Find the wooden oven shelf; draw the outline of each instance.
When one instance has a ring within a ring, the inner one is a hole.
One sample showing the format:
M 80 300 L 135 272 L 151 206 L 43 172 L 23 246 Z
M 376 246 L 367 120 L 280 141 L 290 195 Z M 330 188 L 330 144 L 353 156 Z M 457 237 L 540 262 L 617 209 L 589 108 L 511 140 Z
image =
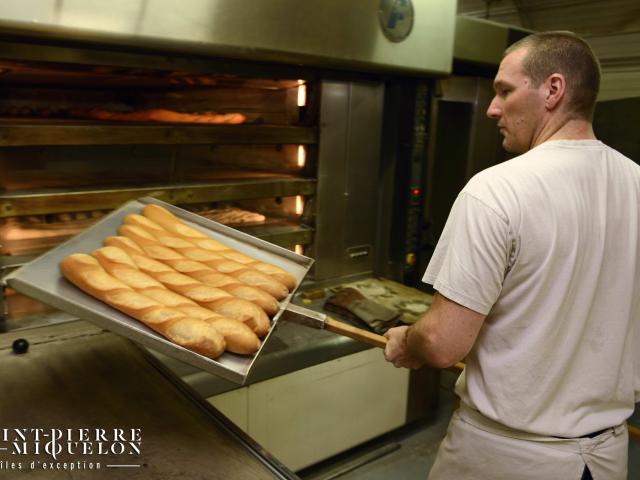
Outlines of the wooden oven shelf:
M 80 123 L 67 121 L 56 124 L 49 122 L 38 122 L 29 120 L 29 124 L 25 121 L 0 121 L 0 146 L 82 145 L 120 144 L 124 145 L 135 144 L 316 144 L 317 134 L 314 128 L 290 126 L 248 125 L 211 125 L 157 124 L 139 125 L 96 123 Z
M 152 196 L 172 204 L 187 204 L 222 201 L 296 196 L 297 195 L 314 195 L 316 191 L 316 180 L 301 178 L 259 178 L 255 179 L 232 180 L 205 184 L 177 184 L 130 188 L 97 189 L 66 191 L 62 190 L 50 191 L 17 191 L 0 195 L 0 218 L 29 215 L 114 209 L 131 200 L 146 196 Z

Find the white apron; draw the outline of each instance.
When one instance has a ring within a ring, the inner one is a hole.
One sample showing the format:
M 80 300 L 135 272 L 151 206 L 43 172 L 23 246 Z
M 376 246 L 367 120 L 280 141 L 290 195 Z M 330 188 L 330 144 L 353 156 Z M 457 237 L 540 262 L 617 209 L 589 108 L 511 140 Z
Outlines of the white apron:
M 589 467 L 594 480 L 627 480 L 628 432 L 625 424 L 611 428 L 594 438 L 566 439 L 541 436 L 513 430 L 489 419 L 463 404 L 453 415 L 445 438 L 440 446 L 435 462 L 427 480 L 580 480 L 585 464 Z

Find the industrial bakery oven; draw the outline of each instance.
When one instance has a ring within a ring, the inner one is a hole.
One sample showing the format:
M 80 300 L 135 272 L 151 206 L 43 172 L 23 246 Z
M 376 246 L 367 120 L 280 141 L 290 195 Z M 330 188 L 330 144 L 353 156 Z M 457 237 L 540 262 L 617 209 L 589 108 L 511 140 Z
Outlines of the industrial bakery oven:
M 418 222 L 423 206 L 422 184 L 431 79 L 450 70 L 455 4 L 446 0 L 409 2 L 361 1 L 347 9 L 340 1 L 266 2 L 249 12 L 239 1 L 173 2 L 81 2 L 42 0 L 3 9 L 0 27 L 0 265 L 2 276 L 69 238 L 130 199 L 153 196 L 317 259 L 310 279 L 320 281 L 374 272 L 398 280 L 413 267 L 412 251 L 418 243 Z M 2 286 L 0 328 L 4 331 L 67 320 L 67 316 Z
M 128 200 L 149 195 L 177 204 L 202 215 L 302 253 L 313 242 L 313 203 L 316 193 L 317 134 L 319 82 L 288 72 L 279 74 L 274 78 L 261 78 L 262 70 L 251 76 L 209 71 L 211 62 L 199 59 L 154 65 L 148 55 L 134 55 L 137 66 L 112 64 L 125 62 L 115 53 L 108 66 L 97 64 L 95 52 L 82 52 L 90 58 L 81 64 L 47 60 L 0 59 L 0 127 L 2 134 L 0 192 L 0 249 L 3 269 L 7 272 L 73 236 Z M 43 321 L 56 321 L 62 315 L 5 287 L 4 292 L 4 327 L 8 330 Z M 27 51 L 38 50 L 31 45 L 19 45 Z

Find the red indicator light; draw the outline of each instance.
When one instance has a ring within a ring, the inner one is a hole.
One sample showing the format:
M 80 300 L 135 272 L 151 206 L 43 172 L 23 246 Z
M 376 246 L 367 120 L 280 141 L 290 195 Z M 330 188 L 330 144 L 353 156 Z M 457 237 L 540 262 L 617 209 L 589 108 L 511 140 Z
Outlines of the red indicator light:
M 418 197 L 421 193 L 421 189 L 417 187 L 415 187 L 411 189 L 411 195 Z

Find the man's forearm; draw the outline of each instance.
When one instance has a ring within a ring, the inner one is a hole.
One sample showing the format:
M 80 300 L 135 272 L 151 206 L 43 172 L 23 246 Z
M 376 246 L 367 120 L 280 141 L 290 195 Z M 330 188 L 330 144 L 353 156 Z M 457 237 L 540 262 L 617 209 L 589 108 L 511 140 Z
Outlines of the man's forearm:
M 407 330 L 406 339 L 407 348 L 409 352 L 429 365 L 436 368 L 447 368 L 461 359 L 450 359 L 447 354 L 445 342 L 439 341 L 434 333 L 429 331 L 428 322 L 425 315 Z
M 468 353 L 472 347 L 478 335 L 485 316 L 473 311 L 450 300 L 440 294 L 436 294 L 431 308 L 413 325 L 406 331 L 406 343 L 409 353 L 422 360 L 427 364 L 437 368 L 447 368 L 462 360 Z

